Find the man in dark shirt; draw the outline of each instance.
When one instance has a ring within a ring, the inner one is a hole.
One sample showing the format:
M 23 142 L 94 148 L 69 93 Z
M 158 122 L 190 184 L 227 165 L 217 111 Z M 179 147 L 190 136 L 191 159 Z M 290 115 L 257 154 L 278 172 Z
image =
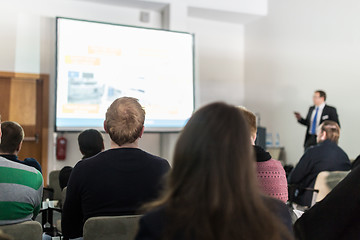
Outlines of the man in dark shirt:
M 97 130 L 93 129 L 87 129 L 80 133 L 78 137 L 78 141 L 79 149 L 83 156 L 82 159 L 84 159 L 89 158 L 95 155 L 104 150 L 104 142 L 102 134 Z M 59 184 L 62 191 L 67 185 L 73 168 L 69 166 L 65 166 L 60 170 L 59 177 Z
M 320 125 L 317 137 L 318 145 L 308 149 L 301 158 L 297 165 L 289 175 L 288 183 L 298 185 L 299 192 L 295 198 L 294 202 L 303 206 L 310 206 L 313 192 L 304 190 L 304 188 L 313 188 L 318 174 L 323 171 L 348 171 L 351 167 L 350 161 L 346 153 L 337 145 L 340 134 L 340 129 L 338 124 L 334 121 L 326 120 Z
M 27 158 L 23 161 L 19 160 L 17 156 L 21 149 L 24 136 L 24 132 L 22 127 L 18 123 L 10 121 L 6 121 L 1 124 L 1 130 L 2 132 L 0 148 L 0 156 L 12 161 L 27 165 L 36 168 L 41 174 L 42 170 L 40 164 L 33 158 Z
M 142 135 L 144 130 L 145 113 L 142 107 L 135 98 L 122 97 L 116 100 L 111 104 L 107 111 L 104 126 L 106 132 L 110 135 L 111 143 L 111 149 L 107 150 L 85 160 L 81 160 L 74 168 L 69 179 L 66 198 L 63 210 L 62 219 L 62 231 L 66 239 L 78 238 L 82 236 L 83 225 L 88 218 L 98 216 L 106 216 L 127 215 L 136 214 L 140 206 L 149 201 L 156 199 L 162 186 L 162 179 L 171 167 L 166 160 L 148 153 L 138 148 L 138 142 Z

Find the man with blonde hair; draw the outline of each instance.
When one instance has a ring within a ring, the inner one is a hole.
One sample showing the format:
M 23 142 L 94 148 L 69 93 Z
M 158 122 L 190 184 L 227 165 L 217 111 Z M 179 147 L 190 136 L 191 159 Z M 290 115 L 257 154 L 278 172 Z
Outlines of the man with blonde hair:
M 313 188 L 318 174 L 323 171 L 347 171 L 351 169 L 351 164 L 347 155 L 338 145 L 338 140 L 340 136 L 340 127 L 335 121 L 325 120 L 319 127 L 317 134 L 317 139 L 318 145 L 309 148 L 303 155 L 296 166 L 290 174 L 288 180 L 289 184 L 297 185 L 298 189 L 294 202 L 303 206 L 311 206 L 312 192 L 303 190 L 306 188 Z
M 116 100 L 111 104 L 106 113 L 106 118 L 104 122 L 104 129 L 109 134 L 111 145 L 110 149 L 77 163 L 72 172 L 68 184 L 67 193 L 62 215 L 62 229 L 63 235 L 67 238 L 73 239 L 82 237 L 83 225 L 88 218 L 98 216 L 112 216 L 136 214 L 139 207 L 143 204 L 157 197 L 162 186 L 162 178 L 170 167 L 166 160 L 148 153 L 139 148 L 139 140 L 142 136 L 144 130 L 145 112 L 137 99 L 128 97 L 123 97 Z
M 248 124 L 251 136 L 251 142 L 254 147 L 254 151 L 256 156 L 257 168 L 257 176 L 261 190 L 267 195 L 278 199 L 286 203 L 288 199 L 288 195 L 286 174 L 284 169 L 280 161 L 273 159 L 270 154 L 260 147 L 255 145 L 255 142 L 257 134 L 257 129 L 256 118 L 255 114 L 243 107 L 239 107 L 244 116 Z

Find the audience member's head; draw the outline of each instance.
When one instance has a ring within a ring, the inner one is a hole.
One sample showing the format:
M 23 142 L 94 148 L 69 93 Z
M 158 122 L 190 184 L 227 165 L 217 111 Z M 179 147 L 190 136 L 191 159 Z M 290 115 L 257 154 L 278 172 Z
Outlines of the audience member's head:
M 24 138 L 24 133 L 23 129 L 18 123 L 9 121 L 6 121 L 1 123 L 1 132 L 2 132 L 0 148 L 0 152 L 4 154 L 13 154 L 17 155 L 21 148 L 22 142 Z
M 104 122 L 104 127 L 106 132 L 109 133 L 111 140 L 119 146 L 126 144 L 131 144 L 137 141 L 141 136 L 143 132 L 144 126 L 145 116 L 145 112 L 140 104 L 137 99 L 129 97 L 123 97 L 117 99 L 111 104 L 106 113 L 106 118 Z
M 78 139 L 79 148 L 82 154 L 83 154 L 83 158 L 87 158 L 91 157 L 104 150 L 104 143 L 103 138 L 101 134 L 98 130 L 93 129 L 89 129 L 84 131 L 79 134 Z
M 60 171 L 59 176 L 59 184 L 62 191 L 65 187 L 67 187 L 70 176 L 73 169 L 73 168 L 69 166 L 67 166 L 63 167 Z
M 181 232 L 182 239 L 287 239 L 281 237 L 282 231 L 286 232 L 265 206 L 258 187 L 255 170 L 254 159 L 250 139 L 250 133 L 245 119 L 241 111 L 237 107 L 223 103 L 214 103 L 203 107 L 194 113 L 184 128 L 176 144 L 172 171 L 169 176 L 166 189 L 160 199 L 149 206 L 154 207 L 164 205 L 171 221 L 166 228 L 164 239 L 173 239 Z
M 330 120 L 325 120 L 319 127 L 319 128 L 317 136 L 317 141 L 318 143 L 322 142 L 326 140 L 329 140 L 333 142 L 338 143 L 338 140 L 340 136 L 340 129 L 339 125 L 335 122 Z
M 245 119 L 249 127 L 251 138 L 251 142 L 254 146 L 255 145 L 255 141 L 257 136 L 257 133 L 256 118 L 255 114 L 250 111 L 244 107 L 239 107 L 241 112 L 242 112 Z
M 326 101 L 326 93 L 322 90 L 317 90 L 314 92 L 313 101 L 313 102 L 315 106 L 319 106 Z

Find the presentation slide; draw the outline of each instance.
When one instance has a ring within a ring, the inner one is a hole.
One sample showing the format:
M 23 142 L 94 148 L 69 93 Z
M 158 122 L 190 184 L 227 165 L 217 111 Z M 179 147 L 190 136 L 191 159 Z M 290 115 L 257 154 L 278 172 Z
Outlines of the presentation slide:
M 125 96 L 137 98 L 146 111 L 145 131 L 179 131 L 184 126 L 194 110 L 194 91 L 193 34 L 127 26 L 62 18 L 57 18 L 57 65 L 56 88 L 56 131 L 79 131 L 90 128 L 102 129 L 106 111 L 109 106 L 115 99 Z

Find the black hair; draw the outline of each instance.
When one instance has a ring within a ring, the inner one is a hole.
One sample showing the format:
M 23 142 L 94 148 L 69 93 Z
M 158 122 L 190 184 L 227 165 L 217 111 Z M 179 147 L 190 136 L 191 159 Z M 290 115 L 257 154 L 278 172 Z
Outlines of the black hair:
M 326 100 L 326 96 L 327 98 L 325 91 L 321 90 L 316 90 L 315 93 L 319 93 L 320 97 L 323 97 L 324 99 L 325 102 Z
M 104 149 L 104 145 L 103 138 L 101 134 L 98 130 L 93 129 L 89 129 L 80 133 L 78 137 L 78 142 L 81 153 L 85 156 L 82 158 L 88 158 L 93 156 L 100 152 Z

